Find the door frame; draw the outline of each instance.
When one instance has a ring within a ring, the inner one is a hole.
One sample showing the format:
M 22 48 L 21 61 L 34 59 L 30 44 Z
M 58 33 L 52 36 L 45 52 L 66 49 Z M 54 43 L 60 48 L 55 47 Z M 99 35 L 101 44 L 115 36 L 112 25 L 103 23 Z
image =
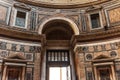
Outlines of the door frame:
M 93 64 L 94 72 L 95 80 L 100 80 L 99 73 L 98 74 L 99 70 L 98 67 L 101 68 L 103 68 L 104 70 L 105 66 L 109 66 L 111 74 L 110 73 L 111 77 L 110 76 L 111 80 L 116 80 L 115 76 L 115 72 L 114 63 L 112 62 L 106 62 L 104 63 L 95 63 Z
M 49 68 L 52 67 L 66 67 L 70 66 L 70 71 L 71 73 L 70 74 L 72 80 L 72 72 L 70 62 L 70 54 L 71 54 L 70 50 L 65 48 L 66 49 L 63 48 L 61 49 L 46 49 L 46 80 L 49 80 Z M 67 62 L 63 61 L 64 62 L 60 61 L 56 62 L 58 61 L 54 62 L 56 61 L 51 62 L 47 61 L 47 56 L 48 58 L 47 54 L 47 50 L 48 52 L 49 50 L 53 50 L 58 51 L 56 50 L 61 51 L 59 50 L 63 51 L 67 51 L 68 53 L 68 61 Z
M 111 67 L 109 66 L 105 66 L 107 67 L 101 67 L 97 68 L 97 73 L 98 71 L 97 76 L 98 74 L 98 80 L 101 80 L 100 71 L 101 70 L 109 70 L 109 76 L 110 80 L 112 80 L 112 74 Z

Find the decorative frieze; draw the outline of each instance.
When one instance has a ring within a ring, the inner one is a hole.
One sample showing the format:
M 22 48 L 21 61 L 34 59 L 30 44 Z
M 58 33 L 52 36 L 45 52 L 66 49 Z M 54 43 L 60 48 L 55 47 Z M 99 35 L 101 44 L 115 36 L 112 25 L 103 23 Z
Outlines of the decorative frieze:
M 4 42 L 0 42 L 0 49 L 1 49 L 5 50 L 6 48 L 6 44 L 8 43 Z
M 90 54 L 86 54 L 86 60 L 92 60 L 93 59 L 93 55 L 89 53 Z
M 106 45 L 102 44 L 104 45 L 101 45 L 101 48 L 104 52 L 106 49 Z
M 75 52 L 79 53 L 83 52 L 83 48 L 81 47 L 77 47 L 75 50 Z
M 0 58 L 3 58 L 8 57 L 9 53 L 9 51 L 3 50 L 1 51 L 0 52 Z
M 22 45 L 24 44 L 20 45 L 22 44 L 17 44 L 10 42 L 12 43 L 3 42 L 5 41 L 0 41 L 0 49 L 3 50 L 8 50 L 20 52 L 30 52 L 35 53 L 36 52 L 40 52 L 41 50 L 40 46 L 33 46 L 29 45 L 31 46 L 27 45 Z
M 14 51 L 16 51 L 16 48 L 17 44 L 12 44 L 11 50 Z
M 25 58 L 28 62 L 29 63 L 33 63 L 35 58 L 35 54 L 38 53 L 40 54 L 41 50 L 41 46 L 38 44 L 27 43 L 14 41 L 8 40 L 1 40 L 0 38 L 0 59 L 6 58 L 13 55 L 18 54 L 24 57 L 25 57 Z
M 37 47 L 34 46 L 30 46 L 29 48 L 29 52 L 35 52 L 35 48 Z
M 110 54 L 111 57 L 116 57 L 118 53 L 116 52 L 118 51 L 111 51 Z
M 33 61 L 34 58 L 33 53 L 25 53 L 25 58 L 29 61 Z
M 98 52 L 98 45 L 93 46 L 94 48 L 95 53 L 97 50 Z
M 23 52 L 25 51 L 25 45 L 20 45 L 20 51 Z
M 110 46 L 111 44 L 111 49 L 117 49 L 118 48 L 116 43 L 111 43 Z
M 77 55 L 77 57 L 80 63 L 81 62 L 89 62 L 95 59 L 99 56 L 101 55 L 106 56 L 110 58 L 118 58 L 119 56 L 118 51 L 119 53 L 118 43 L 120 42 L 110 42 L 112 43 L 107 43 L 101 44 L 103 43 L 99 44 L 100 43 L 85 45 L 79 45 L 78 47 L 78 44 L 74 50 L 75 51 L 75 55 Z
M 83 53 L 90 52 L 98 52 L 103 51 L 116 50 L 119 48 L 119 44 L 118 43 L 120 42 L 113 42 L 115 43 L 111 42 L 113 43 L 100 44 L 95 44 L 94 46 L 94 43 L 92 47 L 92 45 L 88 45 L 86 46 L 80 45 L 80 46 L 75 48 L 76 51 L 80 53 L 81 52 L 85 52 Z

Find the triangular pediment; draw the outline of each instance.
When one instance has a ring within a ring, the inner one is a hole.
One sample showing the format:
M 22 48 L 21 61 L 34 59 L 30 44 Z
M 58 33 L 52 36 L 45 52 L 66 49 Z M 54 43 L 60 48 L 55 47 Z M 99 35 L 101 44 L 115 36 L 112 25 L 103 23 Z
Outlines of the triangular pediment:
M 17 54 L 13 54 L 9 56 L 8 55 L 7 59 L 14 59 L 25 60 L 25 57 L 23 55 Z
M 106 55 L 102 54 L 94 58 L 94 60 L 103 59 L 109 59 L 110 57 Z

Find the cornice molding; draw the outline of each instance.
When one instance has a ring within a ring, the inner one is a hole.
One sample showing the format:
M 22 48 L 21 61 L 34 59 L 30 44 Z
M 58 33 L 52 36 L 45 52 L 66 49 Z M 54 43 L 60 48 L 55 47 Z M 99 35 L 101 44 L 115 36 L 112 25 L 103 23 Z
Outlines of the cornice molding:
M 14 6 L 15 7 L 24 9 L 30 11 L 32 9 L 30 7 L 26 5 L 21 3 L 22 4 L 19 3 L 15 3 Z
M 86 42 L 97 41 L 111 39 L 120 37 L 120 27 L 115 27 L 117 28 L 113 27 L 115 28 L 110 28 L 107 30 L 106 30 L 99 32 L 91 32 L 78 35 L 73 36 L 71 40 L 71 44 L 74 45 L 77 43 L 82 42 Z M 1 23 L 0 27 L 1 25 L 0 30 L 0 36 L 2 37 L 6 37 L 10 38 L 23 40 L 28 41 L 43 42 L 41 41 L 45 42 L 46 40 L 45 41 L 45 36 L 44 35 L 40 35 L 37 33 L 28 32 L 15 30 L 12 28 L 9 27 L 11 26 L 3 25 Z
M 1 28 L 0 26 L 0 36 L 2 37 L 6 37 L 16 39 L 22 40 L 29 41 L 41 42 L 45 40 L 42 39 L 44 39 L 44 35 L 40 35 L 36 33 L 32 33 L 31 31 L 31 33 L 26 31 L 27 32 L 23 31 L 24 32 L 16 30 L 15 30 L 11 28 L 10 27 L 10 26 L 0 24 Z
M 78 35 L 73 36 L 72 40 L 71 38 L 71 43 L 73 46 L 77 43 L 82 42 L 80 43 L 85 42 L 89 42 L 98 41 L 110 39 L 113 38 L 111 39 L 120 37 L 120 27 L 116 27 L 118 28 L 113 28 L 108 30 L 100 31 L 102 32 L 89 33 Z
M 28 4 L 36 6 L 50 8 L 54 8 L 59 9 L 57 8 L 62 9 L 67 9 L 78 8 L 85 7 L 93 5 L 96 5 L 110 1 L 112 0 L 101 0 L 87 3 L 79 4 L 81 3 L 71 4 L 66 4 L 68 5 L 62 4 L 58 4 L 45 2 L 37 1 L 36 2 L 33 0 L 34 1 L 24 0 L 15 0 L 26 4 Z

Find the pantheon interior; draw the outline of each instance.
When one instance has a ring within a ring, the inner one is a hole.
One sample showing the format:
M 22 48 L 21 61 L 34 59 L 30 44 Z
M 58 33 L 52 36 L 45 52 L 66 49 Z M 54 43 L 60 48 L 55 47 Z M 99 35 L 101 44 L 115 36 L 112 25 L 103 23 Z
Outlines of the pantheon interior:
M 0 80 L 120 80 L 120 0 L 0 0 Z

